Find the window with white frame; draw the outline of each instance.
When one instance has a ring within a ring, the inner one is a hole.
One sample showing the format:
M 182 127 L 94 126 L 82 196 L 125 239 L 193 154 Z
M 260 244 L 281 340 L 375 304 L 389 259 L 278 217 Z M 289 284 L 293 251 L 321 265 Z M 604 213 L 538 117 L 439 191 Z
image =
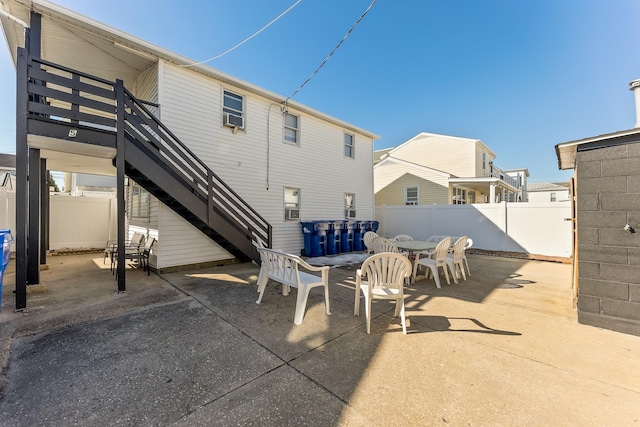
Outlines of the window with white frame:
M 486 154 L 484 151 L 482 154 L 482 169 L 485 170 L 486 170 Z
M 552 202 L 556 202 L 556 194 L 555 192 L 551 192 L 550 195 L 550 201 Z
M 285 113 L 284 118 L 284 141 L 298 145 L 299 145 L 299 116 L 288 113 Z
M 131 195 L 131 202 L 130 219 L 149 219 L 150 209 L 150 202 L 149 204 L 150 197 L 148 192 L 143 188 L 137 184 L 133 183 Z
M 416 185 L 411 187 L 405 187 L 405 205 L 418 205 L 419 203 L 419 189 Z
M 300 199 L 300 189 L 296 188 L 284 187 L 284 201 L 285 215 L 285 219 L 299 219 Z
M 466 204 L 467 200 L 466 201 L 467 190 L 463 188 L 455 187 L 453 193 L 453 204 Z
M 355 209 L 355 194 L 351 193 L 345 193 L 345 209 Z
M 244 97 L 240 95 L 224 89 L 223 98 L 223 124 L 234 123 L 243 123 L 243 126 L 237 126 L 240 127 L 244 127 Z
M 346 157 L 355 158 L 354 148 L 354 136 L 350 134 L 345 133 L 344 136 L 344 156 Z

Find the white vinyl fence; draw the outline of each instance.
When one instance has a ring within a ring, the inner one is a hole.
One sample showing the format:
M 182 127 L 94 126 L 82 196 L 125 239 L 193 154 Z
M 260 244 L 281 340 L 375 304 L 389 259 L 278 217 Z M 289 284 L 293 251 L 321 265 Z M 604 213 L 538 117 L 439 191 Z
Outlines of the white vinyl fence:
M 572 222 L 564 219 L 571 218 L 571 202 L 539 203 L 509 203 L 504 202 L 493 204 L 390 206 L 376 206 L 376 219 L 379 223 L 378 234 L 387 237 L 392 237 L 399 234 L 409 234 L 417 240 L 427 238 L 432 235 L 468 236 L 473 239 L 473 248 L 499 251 L 518 252 L 557 257 L 572 257 Z
M 53 250 L 65 248 L 79 249 L 84 248 L 103 248 L 107 239 L 113 239 L 117 236 L 116 211 L 116 199 L 100 197 L 74 197 L 67 195 L 51 195 L 50 200 L 50 209 L 49 248 Z M 15 192 L 0 187 L 0 229 L 10 229 L 15 239 Z M 16 246 L 12 245 L 13 252 Z

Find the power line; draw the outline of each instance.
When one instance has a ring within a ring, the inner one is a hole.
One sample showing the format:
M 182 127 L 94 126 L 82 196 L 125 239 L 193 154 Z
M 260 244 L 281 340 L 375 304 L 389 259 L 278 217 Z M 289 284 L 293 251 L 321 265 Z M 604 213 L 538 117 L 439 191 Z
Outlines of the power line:
M 364 12 L 330 53 L 305 82 L 296 89 L 284 102 L 286 110 L 286 105 L 289 99 L 296 95 L 307 83 L 311 81 L 320 70 L 328 61 L 332 56 L 349 36 L 362 20 L 374 5 L 377 0 L 373 0 L 372 2 Z
M 224 52 L 218 55 L 203 61 L 184 65 L 180 65 L 183 67 L 189 67 L 202 64 L 219 58 L 234 50 L 250 40 L 259 34 L 278 20 L 299 4 L 303 0 L 297 0 L 295 3 L 266 25 L 260 29 L 260 30 L 241 42 Z

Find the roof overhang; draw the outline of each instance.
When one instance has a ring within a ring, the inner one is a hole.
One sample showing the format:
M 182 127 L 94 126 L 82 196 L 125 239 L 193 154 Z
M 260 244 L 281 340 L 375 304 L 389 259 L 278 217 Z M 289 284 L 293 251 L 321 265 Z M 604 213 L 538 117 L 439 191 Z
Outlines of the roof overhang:
M 558 160 L 558 166 L 560 170 L 575 169 L 576 157 L 578 151 L 584 151 L 618 145 L 631 143 L 640 142 L 640 128 L 626 130 L 597 136 L 558 144 L 555 147 L 556 153 Z
M 480 177 L 476 178 L 449 178 L 449 184 L 454 187 L 458 187 L 459 186 L 469 188 L 486 194 L 490 193 L 491 186 L 494 186 L 499 189 L 505 189 L 509 191 L 518 193 L 520 190 L 497 177 Z
M 112 81 L 123 79 L 125 87 L 132 88 L 135 80 L 139 73 L 151 64 L 161 60 L 183 67 L 189 65 L 189 69 L 214 78 L 226 84 L 232 85 L 247 92 L 256 94 L 276 103 L 283 103 L 287 98 L 219 71 L 204 64 L 191 65 L 198 61 L 185 57 L 45 0 L 0 0 L 0 7 L 13 18 L 0 13 L 0 22 L 15 65 L 18 47 L 24 47 L 24 29 L 18 20 L 30 25 L 30 11 L 38 12 L 42 17 L 42 59 Z M 372 139 L 380 139 L 380 136 L 289 99 L 287 103 L 289 108 L 311 115 Z

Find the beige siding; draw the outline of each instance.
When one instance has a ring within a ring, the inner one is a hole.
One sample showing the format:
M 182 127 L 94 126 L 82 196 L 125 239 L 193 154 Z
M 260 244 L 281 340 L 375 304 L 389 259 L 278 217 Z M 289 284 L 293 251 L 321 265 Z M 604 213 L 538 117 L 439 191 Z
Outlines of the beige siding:
M 449 194 L 448 177 L 444 174 L 423 168 L 415 167 L 402 163 L 387 162 L 379 165 L 375 168 L 375 202 L 376 206 L 383 205 L 405 205 L 404 195 L 406 187 L 415 186 L 419 186 L 419 204 L 444 204 L 449 203 L 450 198 Z
M 160 68 L 160 100 L 163 122 L 204 162 L 273 226 L 273 247 L 299 254 L 303 246 L 303 237 L 299 221 L 284 221 L 283 191 L 286 186 L 301 189 L 301 220 L 344 219 L 344 192 L 356 193 L 357 219 L 374 219 L 373 180 L 373 140 L 362 135 L 355 134 L 355 160 L 343 156 L 343 129 L 336 125 L 290 109 L 290 113 L 300 116 L 300 146 L 283 143 L 283 117 L 280 105 L 261 97 L 215 81 L 195 72 L 163 63 Z M 193 235 L 188 232 L 190 225 L 183 221 L 170 220 L 161 210 L 159 263 L 164 267 L 197 256 L 200 262 L 230 257 L 221 249 L 193 247 Z M 243 95 L 245 103 L 245 130 L 234 133 L 222 124 L 222 93 L 225 89 Z M 171 240 L 171 247 L 165 247 L 165 240 Z M 166 230 L 163 221 L 167 221 L 171 231 Z M 172 254 L 178 247 L 183 251 L 179 254 Z
M 420 134 L 390 153 L 393 157 L 441 171 L 449 173 L 458 177 L 470 177 L 475 176 L 476 170 L 476 141 L 471 139 L 429 134 Z

